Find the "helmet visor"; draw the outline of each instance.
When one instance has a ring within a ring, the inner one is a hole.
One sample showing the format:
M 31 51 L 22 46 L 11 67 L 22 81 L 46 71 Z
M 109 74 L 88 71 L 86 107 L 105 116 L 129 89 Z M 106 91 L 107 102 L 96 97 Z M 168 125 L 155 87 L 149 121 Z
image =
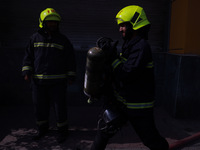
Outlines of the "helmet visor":
M 124 20 L 120 18 L 116 18 L 116 19 L 118 25 L 122 23 L 127 22 L 125 21 Z
M 54 15 L 49 15 L 51 16 L 47 16 L 44 21 L 60 21 L 60 18 L 58 16 Z

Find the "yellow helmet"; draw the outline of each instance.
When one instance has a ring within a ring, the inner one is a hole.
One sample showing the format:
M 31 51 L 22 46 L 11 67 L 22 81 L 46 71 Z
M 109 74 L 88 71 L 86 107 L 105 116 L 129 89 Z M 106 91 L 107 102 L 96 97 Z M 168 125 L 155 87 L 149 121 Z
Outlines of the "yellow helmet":
M 136 30 L 140 28 L 149 24 L 150 24 L 142 7 L 134 5 L 129 5 L 131 6 L 127 6 L 120 10 L 116 16 L 117 23 L 118 25 L 125 22 L 130 22 L 132 25 L 134 30 Z
M 60 15 L 54 10 L 56 9 L 51 8 L 47 8 L 40 13 L 39 23 L 39 27 L 42 28 L 43 28 L 43 22 L 48 20 L 51 21 L 60 21 L 61 19 Z

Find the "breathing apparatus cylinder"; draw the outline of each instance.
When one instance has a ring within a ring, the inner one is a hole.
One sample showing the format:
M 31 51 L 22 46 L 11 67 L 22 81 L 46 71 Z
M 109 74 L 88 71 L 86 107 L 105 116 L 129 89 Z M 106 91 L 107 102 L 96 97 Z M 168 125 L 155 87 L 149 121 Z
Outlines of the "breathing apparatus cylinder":
M 87 53 L 86 68 L 84 82 L 84 93 L 90 98 L 96 98 L 101 95 L 102 90 L 104 83 L 104 75 L 105 59 L 105 55 L 104 51 L 100 48 L 98 47 L 94 47 L 90 49 L 89 49 Z

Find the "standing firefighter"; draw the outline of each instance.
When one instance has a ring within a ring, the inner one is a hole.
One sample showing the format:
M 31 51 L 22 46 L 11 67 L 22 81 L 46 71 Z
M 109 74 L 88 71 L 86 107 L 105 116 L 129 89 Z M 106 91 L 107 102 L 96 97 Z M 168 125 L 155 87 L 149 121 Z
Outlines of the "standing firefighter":
M 119 11 L 116 17 L 117 23 L 119 26 L 119 30 L 122 34 L 124 41 L 121 51 L 118 56 L 116 49 L 112 46 L 113 44 L 107 38 L 103 38 L 97 42 L 99 47 L 106 53 L 109 55 L 106 64 L 112 68 L 111 74 L 112 78 L 112 90 L 108 90 L 110 94 L 106 93 L 105 92 L 103 97 L 107 97 L 105 108 L 98 123 L 98 131 L 95 139 L 92 145 L 91 150 L 104 150 L 110 138 L 115 135 L 115 134 L 126 121 L 129 121 L 136 132 L 145 146 L 152 150 L 168 150 L 169 146 L 167 142 L 159 133 L 155 125 L 154 120 L 153 110 L 154 104 L 154 71 L 153 67 L 152 56 L 150 46 L 147 41 L 148 32 L 150 27 L 150 23 L 147 19 L 144 11 L 142 7 L 132 5 L 126 7 Z M 114 94 L 114 98 L 110 95 Z
M 58 134 L 57 140 L 59 143 L 64 141 L 66 137 L 68 129 L 67 115 L 66 100 L 66 95 L 67 83 L 72 83 L 75 79 L 75 61 L 74 50 L 72 45 L 68 38 L 59 32 L 59 25 L 61 18 L 59 14 L 52 8 L 48 8 L 41 12 L 39 20 L 39 26 L 40 28 L 37 33 L 33 34 L 30 39 L 30 40 L 25 52 L 25 56 L 23 62 L 22 72 L 25 80 L 27 81 L 31 81 L 33 98 L 34 110 L 35 108 L 36 123 L 38 128 L 38 132 L 34 139 L 37 140 L 46 135 L 48 131 L 49 127 L 49 118 L 50 104 L 52 104 L 55 110 L 57 122 Z

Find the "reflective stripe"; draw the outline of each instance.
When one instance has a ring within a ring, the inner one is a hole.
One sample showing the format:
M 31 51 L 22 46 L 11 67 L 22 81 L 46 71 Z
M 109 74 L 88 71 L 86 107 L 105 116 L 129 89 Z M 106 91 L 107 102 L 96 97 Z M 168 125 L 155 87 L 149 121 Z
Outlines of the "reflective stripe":
M 139 109 L 152 108 L 154 105 L 154 101 L 150 102 L 142 103 L 126 103 L 127 107 L 127 108 L 132 109 Z
M 36 121 L 36 123 L 39 127 L 40 126 L 44 124 L 48 123 L 48 120 L 45 120 L 41 121 Z
M 56 79 L 65 78 L 68 76 L 66 74 L 56 75 L 45 75 L 41 74 L 37 74 L 33 76 L 34 78 L 39 79 Z
M 67 119 L 65 122 L 61 123 L 57 123 L 57 127 L 62 127 L 67 125 L 68 124 L 67 121 Z
M 149 102 L 139 103 L 127 103 L 125 99 L 119 95 L 115 90 L 114 93 L 114 94 L 118 101 L 122 102 L 125 106 L 126 105 L 127 108 L 132 109 L 139 109 L 152 108 L 154 106 L 154 102 L 156 101 Z
M 74 72 L 70 71 L 66 74 L 70 76 L 75 76 L 77 74 Z
M 122 98 L 116 91 L 114 91 L 114 95 L 117 99 L 119 101 L 125 104 L 126 104 L 126 100 L 124 98 L 123 100 L 123 96 Z
M 120 59 L 118 59 L 114 60 L 112 64 L 113 70 L 121 63 L 125 63 L 127 60 L 127 59 L 121 56 L 120 55 Z M 121 54 L 121 53 L 120 52 L 120 54 Z
M 153 62 L 154 61 L 150 62 L 147 64 L 146 68 L 153 68 L 154 67 Z
M 121 62 L 122 64 L 121 60 L 117 59 L 113 61 L 112 66 L 114 70 Z
M 37 42 L 39 43 L 34 43 L 34 47 L 52 47 L 62 50 L 64 49 L 64 46 L 54 43 L 49 43 Z
M 22 66 L 22 71 L 24 71 L 28 70 L 32 71 L 32 67 L 30 66 L 24 66 L 23 68 Z
M 124 63 L 128 60 L 126 58 L 122 57 L 120 57 L 122 62 Z

